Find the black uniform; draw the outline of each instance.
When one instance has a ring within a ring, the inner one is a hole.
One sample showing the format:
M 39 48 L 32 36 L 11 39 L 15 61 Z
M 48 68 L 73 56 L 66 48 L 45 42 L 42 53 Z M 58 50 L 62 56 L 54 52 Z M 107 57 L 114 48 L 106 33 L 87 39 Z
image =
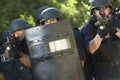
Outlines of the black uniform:
M 85 56 L 85 63 L 83 68 L 85 76 L 85 80 L 93 80 L 94 74 L 94 65 L 92 57 L 92 55 L 86 50 L 85 45 L 85 41 L 84 43 L 85 38 L 85 34 L 83 33 L 83 29 L 81 30 L 81 34 L 83 41 L 83 46 L 85 49 L 84 48 Z
M 79 57 L 80 55 L 80 60 L 84 60 L 85 62 L 85 50 L 83 44 L 83 39 L 79 29 L 77 28 L 75 28 L 74 31 L 76 44 L 78 49 Z
M 23 64 L 23 70 L 20 71 L 20 73 L 23 78 L 23 80 L 32 80 L 32 75 L 31 68 L 28 67 Z M 27 46 L 25 38 L 24 40 L 20 41 L 17 42 L 17 46 L 18 50 L 22 52 L 20 55 L 21 56 L 24 54 L 29 55 L 28 49 Z
M 84 37 L 81 32 L 78 28 L 76 28 L 74 29 L 75 39 L 78 51 L 80 58 L 80 60 L 84 61 L 83 72 L 84 70 L 85 80 L 92 80 L 93 75 L 92 71 L 93 73 L 92 69 L 93 71 L 92 67 L 93 69 L 93 65 L 92 60 L 90 54 L 87 54 L 86 50 L 85 52 L 84 41 L 83 43 Z
M 115 29 L 118 28 L 120 29 L 120 22 L 117 18 L 113 21 L 115 21 L 114 26 L 113 26 L 109 28 L 110 30 L 110 38 L 104 39 L 101 44 L 98 50 L 93 54 L 92 53 L 92 58 L 94 62 L 94 72 L 96 80 L 120 80 L 120 40 L 115 34 Z M 98 30 L 98 26 L 95 26 L 96 18 L 93 16 L 88 23 L 84 26 L 82 30 L 82 34 L 84 35 L 84 41 L 85 47 L 88 53 L 90 53 L 89 48 L 90 41 L 96 36 Z
M 32 75 L 30 69 L 31 68 L 29 68 L 22 63 L 19 59 L 23 54 L 24 53 L 28 53 L 27 48 L 25 44 L 26 44 L 24 39 L 20 44 L 20 41 L 18 45 L 17 42 L 15 45 L 18 52 L 22 52 L 17 55 L 18 56 L 20 57 L 13 56 L 13 58 L 11 59 L 2 60 L 5 58 L 2 57 L 4 52 L 5 48 L 1 48 L 0 53 L 0 60 L 2 69 L 5 79 L 6 80 L 32 80 Z M 6 38 L 6 37 L 10 36 L 9 35 L 8 31 L 3 32 L 0 36 L 0 41 L 1 39 L 0 43 L 1 42 L 0 44 L 2 45 L 4 43 L 2 43 Z M 20 47 L 17 47 L 18 46 Z

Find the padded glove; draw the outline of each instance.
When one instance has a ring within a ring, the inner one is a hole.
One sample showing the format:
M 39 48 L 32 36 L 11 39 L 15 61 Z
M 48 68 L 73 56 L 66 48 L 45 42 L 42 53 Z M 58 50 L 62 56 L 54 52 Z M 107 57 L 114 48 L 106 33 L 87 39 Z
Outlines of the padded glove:
M 104 26 L 99 26 L 97 33 L 98 33 L 98 34 L 101 38 L 105 38 L 105 37 L 108 33 L 108 31 L 106 27 Z

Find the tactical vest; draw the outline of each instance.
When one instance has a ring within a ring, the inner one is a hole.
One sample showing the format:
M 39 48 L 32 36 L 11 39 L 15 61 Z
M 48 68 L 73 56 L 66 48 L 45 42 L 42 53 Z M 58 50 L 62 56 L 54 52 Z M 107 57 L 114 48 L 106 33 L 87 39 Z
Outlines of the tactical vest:
M 93 53 L 93 58 L 95 62 L 102 62 L 113 61 L 120 60 L 120 39 L 116 38 L 113 40 L 109 39 L 102 42 L 99 48 L 95 53 L 94 55 Z

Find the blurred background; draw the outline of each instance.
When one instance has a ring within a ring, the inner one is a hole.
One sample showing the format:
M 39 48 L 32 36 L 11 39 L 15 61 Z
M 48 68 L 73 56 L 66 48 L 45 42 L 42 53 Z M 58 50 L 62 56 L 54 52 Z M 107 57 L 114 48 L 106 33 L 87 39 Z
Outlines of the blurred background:
M 39 7 L 44 6 L 57 7 L 62 12 L 66 19 L 68 19 L 72 20 L 73 23 L 75 27 L 82 27 L 87 21 L 90 16 L 90 0 L 0 0 L 0 32 L 6 29 L 9 29 L 10 23 L 13 19 L 21 17 L 27 19 L 31 25 L 35 25 L 33 15 L 34 17 L 34 15 L 36 11 Z M 120 7 L 119 3 L 120 5 L 120 0 L 115 0 L 115 7 L 119 7 L 118 8 Z

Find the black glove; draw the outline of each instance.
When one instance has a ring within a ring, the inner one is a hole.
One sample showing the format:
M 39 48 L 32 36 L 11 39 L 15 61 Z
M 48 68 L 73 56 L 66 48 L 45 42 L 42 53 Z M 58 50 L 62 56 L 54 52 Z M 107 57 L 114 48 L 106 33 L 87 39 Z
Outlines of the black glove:
M 20 56 L 21 52 L 18 50 L 16 51 L 15 49 L 11 49 L 10 51 L 9 49 L 9 56 L 14 58 L 18 59 L 22 56 Z
M 97 32 L 100 37 L 103 38 L 107 38 L 105 37 L 108 33 L 108 29 L 104 26 L 101 26 L 99 27 Z
M 94 24 L 97 26 L 99 26 L 98 29 L 98 34 L 99 34 L 101 38 L 110 38 L 110 36 L 114 31 L 115 33 L 114 24 L 114 19 L 113 15 L 109 14 L 108 16 L 101 17 L 103 16 L 100 17 L 96 16 L 98 21 Z

